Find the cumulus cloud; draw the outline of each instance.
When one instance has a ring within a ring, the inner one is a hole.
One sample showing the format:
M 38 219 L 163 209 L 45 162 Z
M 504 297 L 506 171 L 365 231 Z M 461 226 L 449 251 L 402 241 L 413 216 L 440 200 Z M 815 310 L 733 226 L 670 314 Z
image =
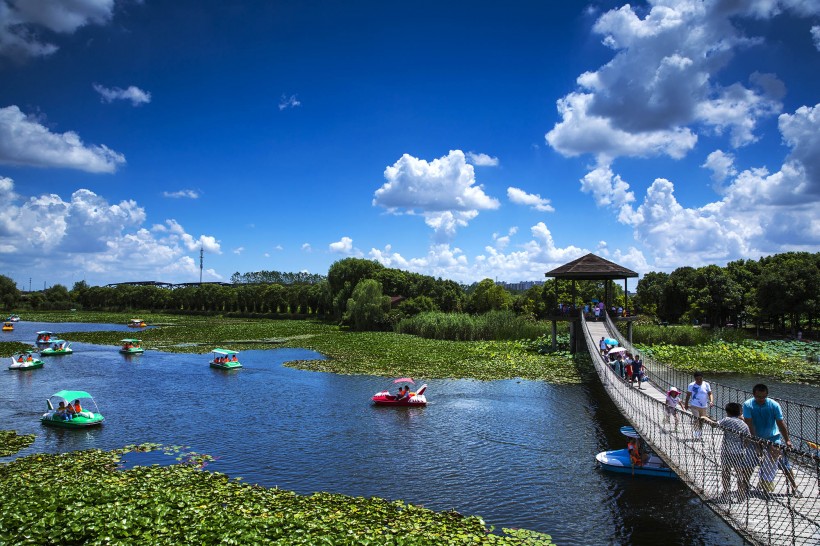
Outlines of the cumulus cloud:
M 310 244 L 308 243 L 303 243 L 301 247 L 302 251 L 310 253 L 313 250 Z
M 467 158 L 471 164 L 478 166 L 498 166 L 499 162 L 498 158 L 489 156 L 489 155 L 482 153 L 467 152 Z
M 550 203 L 550 199 L 545 199 L 537 194 L 530 194 L 518 188 L 512 187 L 507 187 L 507 193 L 508 199 L 513 203 L 530 207 L 536 210 L 544 212 L 553 212 L 554 210 Z
M 287 96 L 283 94 L 280 99 L 278 107 L 280 111 L 290 108 L 294 108 L 300 106 L 301 102 L 298 100 L 296 95 Z
M 234 254 L 241 255 L 241 253 L 245 250 L 244 247 L 241 246 L 236 248 L 232 251 Z
M 87 189 L 78 189 L 66 201 L 55 193 L 24 197 L 14 190 L 13 180 L 0 177 L 0 205 L 5 213 L 0 217 L 0 266 L 7 269 L 25 262 L 27 271 L 52 277 L 84 278 L 87 273 L 101 281 L 112 282 L 112 279 L 133 280 L 134 278 L 155 278 L 158 272 L 188 271 L 181 266 L 187 253 L 201 243 L 209 253 L 219 253 L 219 243 L 211 236 L 204 235 L 196 239 L 190 235 L 174 219 L 149 229 L 142 227 L 146 220 L 145 210 L 132 200 L 110 203 L 104 198 Z M 130 279 L 123 279 L 123 271 L 128 271 Z
M 0 163 L 4 164 L 40 167 L 69 168 L 95 173 L 111 173 L 116 171 L 117 167 L 125 162 L 125 157 L 103 145 L 86 146 L 77 134 L 71 131 L 60 134 L 51 132 L 48 128 L 23 114 L 17 106 L 13 105 L 0 109 Z
M 812 26 L 810 32 L 815 46 L 820 52 L 820 25 Z
M 613 58 L 598 69 L 580 75 L 577 80 L 578 88 L 557 101 L 557 108 L 561 119 L 546 136 L 547 142 L 564 156 L 595 155 L 600 163 L 608 163 L 618 157 L 668 156 L 678 160 L 695 147 L 699 131 L 729 135 L 732 146 L 739 147 L 755 142 L 759 119 L 777 115 L 782 108 L 781 100 L 786 88 L 774 75 L 754 73 L 749 76 L 749 86 L 739 82 L 722 85 L 715 76 L 729 65 L 737 49 L 761 46 L 761 39 L 744 35 L 739 23 L 742 19 L 768 17 L 785 9 L 799 14 L 818 13 L 819 9 L 801 1 L 739 2 L 702 2 L 691 0 L 650 0 L 648 11 L 626 5 L 603 13 L 592 28 L 603 37 L 603 44 L 615 51 Z
M 163 191 L 162 196 L 168 198 L 181 198 L 197 199 L 201 196 L 198 191 L 189 189 L 182 189 L 184 190 L 172 191 Z
M 103 102 L 109 103 L 115 100 L 130 100 L 133 106 L 150 103 L 151 99 L 151 94 L 135 86 L 130 86 L 126 89 L 122 89 L 117 87 L 113 88 L 107 88 L 99 84 L 94 83 L 93 87 L 101 96 Z
M 712 171 L 711 179 L 719 184 L 728 178 L 737 174 L 737 170 L 734 166 L 734 157 L 731 153 L 726 153 L 721 150 L 716 150 L 708 155 L 707 159 L 702 166 Z
M 459 282 L 470 283 L 486 278 L 542 280 L 545 272 L 588 253 L 590 251 L 571 245 L 564 248 L 556 246 L 550 231 L 542 221 L 531 228 L 532 239 L 508 253 L 497 246 L 487 246 L 482 253 L 471 259 L 460 248 L 444 243 L 431 245 L 423 257 L 408 258 L 393 250 L 392 246 L 388 245 L 383 249 L 372 248 L 368 254 L 369 258 L 377 261 L 387 267 L 396 268 L 455 280 Z M 513 228 L 509 235 L 514 234 L 517 230 Z M 496 241 L 502 238 L 494 236 Z
M 724 185 L 721 200 L 698 207 L 686 208 L 675 198 L 673 182 L 662 178 L 656 179 L 649 188 L 643 201 L 624 221 L 633 226 L 635 238 L 651 250 L 656 266 L 671 268 L 681 263 L 700 265 L 794 250 L 815 252 L 820 245 L 820 103 L 812 107 L 801 107 L 791 114 L 782 114 L 778 121 L 783 140 L 792 149 L 779 170 L 772 172 L 764 167 L 750 168 L 737 173 L 724 156 L 711 153 L 706 165 L 714 169 L 724 168 L 730 177 Z
M 509 245 L 511 237 L 517 234 L 518 228 L 514 226 L 515 227 L 510 228 L 507 235 L 501 236 L 497 233 L 493 233 L 492 237 L 495 243 L 495 247 L 500 250 L 504 249 Z
M 448 155 L 429 162 L 404 154 L 394 165 L 386 167 L 384 175 L 387 182 L 376 191 L 372 204 L 384 207 L 392 214 L 418 214 L 424 217 L 426 224 L 432 228 L 440 241 L 452 238 L 458 228 L 465 226 L 483 210 L 497 209 L 500 202 L 484 193 L 482 186 L 476 185 L 473 166 L 467 163 L 464 153 L 460 150 L 453 150 Z
M 349 256 L 362 257 L 363 253 L 358 249 L 353 246 L 353 241 L 350 237 L 344 236 L 339 241 L 329 244 L 329 250 L 333 253 L 343 254 Z
M 50 55 L 58 49 L 56 45 L 41 40 L 40 33 L 43 29 L 60 34 L 71 34 L 81 27 L 91 24 L 106 24 L 111 20 L 116 0 L 90 0 L 70 1 L 36 0 L 0 0 L 0 55 L 20 61 L 33 57 Z

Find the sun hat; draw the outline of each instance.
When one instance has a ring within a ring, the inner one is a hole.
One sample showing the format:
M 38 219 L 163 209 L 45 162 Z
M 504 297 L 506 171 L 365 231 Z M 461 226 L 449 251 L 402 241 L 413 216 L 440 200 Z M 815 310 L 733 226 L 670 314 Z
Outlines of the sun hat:
M 680 392 L 676 387 L 671 387 L 668 392 L 670 393 L 675 392 L 679 394 L 680 394 L 681 390 Z

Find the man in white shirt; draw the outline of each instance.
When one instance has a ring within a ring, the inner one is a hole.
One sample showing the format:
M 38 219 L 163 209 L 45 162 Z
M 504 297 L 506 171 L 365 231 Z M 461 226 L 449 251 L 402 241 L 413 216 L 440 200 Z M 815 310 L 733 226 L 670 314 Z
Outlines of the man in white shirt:
M 713 406 L 713 395 L 709 383 L 703 380 L 703 374 L 698 371 L 694 373 L 694 381 L 688 385 L 686 396 L 684 404 L 684 409 L 691 410 L 694 420 L 694 438 L 700 438 L 702 433 L 702 424 L 699 417 L 709 417 L 709 408 Z

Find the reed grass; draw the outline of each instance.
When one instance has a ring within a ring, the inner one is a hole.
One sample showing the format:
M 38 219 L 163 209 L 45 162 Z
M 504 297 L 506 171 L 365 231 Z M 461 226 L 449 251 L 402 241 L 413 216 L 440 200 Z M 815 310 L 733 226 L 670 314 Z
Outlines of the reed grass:
M 461 313 L 446 313 L 438 311 L 431 311 L 404 319 L 397 324 L 396 332 L 431 339 L 458 341 L 508 341 L 524 339 L 534 339 L 549 333 L 550 327 L 548 323 L 531 321 L 510 311 L 493 311 L 480 315 L 472 315 Z

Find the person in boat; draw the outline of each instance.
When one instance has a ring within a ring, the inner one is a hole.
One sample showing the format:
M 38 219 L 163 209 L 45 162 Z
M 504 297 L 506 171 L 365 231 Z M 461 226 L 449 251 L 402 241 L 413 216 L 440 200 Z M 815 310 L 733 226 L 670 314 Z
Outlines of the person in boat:
M 649 457 L 640 438 L 630 438 L 627 446 L 630 457 L 630 461 L 633 466 L 643 466 L 648 461 Z
M 24 362 L 24 359 L 22 354 L 18 356 L 17 362 L 20 363 Z
M 238 362 L 238 359 L 235 353 L 231 358 L 231 362 Z
M 70 412 L 64 401 L 60 401 L 58 407 L 56 411 L 56 415 L 60 418 L 67 420 L 71 420 L 72 416 Z
M 82 408 L 79 399 L 76 399 L 71 405 L 72 409 L 75 414 L 80 414 L 78 413 L 82 412 Z
M 27 362 L 31 362 L 33 361 L 33 357 L 32 354 L 29 353 L 27 356 L 26 360 Z

